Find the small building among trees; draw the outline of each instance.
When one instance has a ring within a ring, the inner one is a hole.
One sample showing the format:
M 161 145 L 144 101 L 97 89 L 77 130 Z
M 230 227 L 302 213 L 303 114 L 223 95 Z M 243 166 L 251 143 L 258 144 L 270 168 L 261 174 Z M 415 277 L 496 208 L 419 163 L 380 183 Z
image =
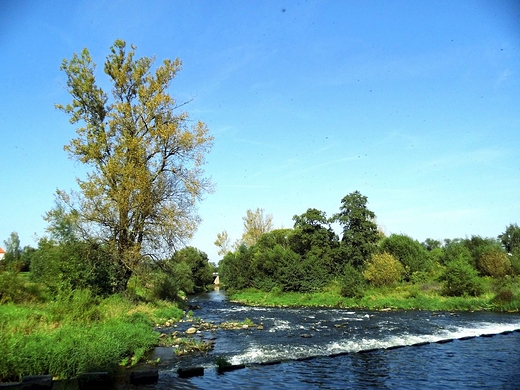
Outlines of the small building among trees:
M 4 249 L 0 247 L 0 259 L 1 261 L 4 257 L 6 253 Z

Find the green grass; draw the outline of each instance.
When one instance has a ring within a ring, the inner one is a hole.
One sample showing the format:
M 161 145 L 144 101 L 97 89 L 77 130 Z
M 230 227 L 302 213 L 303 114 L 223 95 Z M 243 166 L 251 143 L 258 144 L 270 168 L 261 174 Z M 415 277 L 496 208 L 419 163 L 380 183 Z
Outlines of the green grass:
M 60 297 L 47 303 L 33 302 L 22 304 L 7 303 L 0 306 L 0 382 L 17 380 L 26 375 L 48 374 L 60 378 L 70 378 L 84 372 L 99 371 L 113 371 L 122 360 L 133 364 L 143 357 L 145 352 L 158 344 L 158 333 L 153 330 L 153 325 L 168 320 L 177 320 L 182 317 L 182 310 L 167 302 L 145 303 L 133 303 L 122 297 L 117 295 L 104 299 L 92 296 L 89 291 L 77 291 Z
M 229 296 L 230 300 L 251 305 L 285 307 L 332 307 L 353 308 L 375 310 L 389 309 L 404 310 L 457 311 L 483 310 L 506 311 L 520 311 L 520 298 L 518 281 L 499 291 L 506 291 L 499 296 L 496 291 L 498 287 L 493 287 L 493 281 L 486 281 L 487 288 L 485 293 L 477 297 L 466 296 L 462 297 L 448 297 L 440 295 L 440 287 L 434 283 L 419 285 L 401 285 L 397 287 L 370 288 L 366 290 L 363 298 L 346 298 L 341 296 L 337 287 L 333 285 L 321 292 L 309 293 L 282 292 L 278 291 L 267 292 L 251 289 L 231 293 Z M 504 302 L 496 297 L 504 297 Z

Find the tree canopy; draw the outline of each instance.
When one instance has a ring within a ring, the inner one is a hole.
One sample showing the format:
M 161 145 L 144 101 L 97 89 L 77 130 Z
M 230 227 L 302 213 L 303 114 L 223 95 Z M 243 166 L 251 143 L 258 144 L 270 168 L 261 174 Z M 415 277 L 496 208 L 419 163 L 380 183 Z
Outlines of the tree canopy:
M 96 79 L 96 66 L 87 49 L 62 62 L 61 70 L 67 75 L 67 89 L 73 100 L 67 105 L 56 104 L 57 108 L 69 115 L 71 124 L 79 124 L 77 135 L 65 148 L 71 158 L 87 165 L 91 170 L 84 179 L 77 179 L 80 191 L 71 195 L 58 190 L 58 200 L 74 215 L 78 228 L 83 236 L 100 240 L 111 249 L 113 258 L 120 271 L 118 289 L 124 289 L 128 279 L 145 257 L 170 254 L 193 235 L 199 221 L 195 206 L 204 194 L 211 190 L 211 183 L 202 170 L 205 158 L 212 145 L 213 138 L 204 122 L 190 120 L 188 115 L 168 92 L 168 88 L 181 67 L 181 60 L 164 60 L 161 65 L 153 68 L 154 57 L 136 58 L 133 44 L 128 50 L 125 41 L 116 40 L 104 64 L 104 71 L 112 87 L 110 94 L 104 91 Z
M 263 234 L 268 232 L 272 230 L 273 226 L 272 222 L 273 216 L 270 214 L 264 215 L 264 209 L 257 208 L 255 211 L 248 209 L 246 212 L 246 216 L 243 217 L 244 231 L 241 241 L 243 243 L 247 246 L 251 246 L 255 244 Z
M 355 191 L 346 196 L 342 199 L 339 213 L 335 215 L 335 219 L 342 225 L 343 229 L 342 243 L 347 247 L 347 256 L 352 265 L 359 267 L 369 260 L 371 255 L 374 251 L 380 236 L 377 225 L 375 222 L 376 214 L 367 208 L 367 197 L 362 195 L 359 191 Z

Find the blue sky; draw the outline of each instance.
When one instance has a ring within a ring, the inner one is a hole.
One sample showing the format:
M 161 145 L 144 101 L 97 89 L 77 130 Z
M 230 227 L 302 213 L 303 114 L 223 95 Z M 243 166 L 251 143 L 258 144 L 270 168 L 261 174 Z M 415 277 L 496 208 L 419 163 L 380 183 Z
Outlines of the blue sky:
M 62 147 L 76 134 L 66 115 L 54 109 L 54 103 L 67 103 L 70 99 L 63 87 L 66 78 L 59 69 L 62 60 L 87 47 L 98 65 L 99 78 L 103 78 L 102 65 L 112 43 L 119 38 L 136 45 L 138 56 L 156 56 L 157 60 L 179 57 L 184 63 L 169 92 L 179 101 L 194 99 L 186 108 L 192 118 L 205 121 L 216 140 L 205 169 L 217 187 L 198 207 L 203 221 L 191 244 L 207 253 L 213 262 L 219 261 L 214 241 L 218 232 L 226 229 L 234 240 L 242 235 L 242 218 L 248 209 L 262 208 L 272 216 L 275 227 L 292 227 L 292 217 L 312 207 L 331 215 L 338 211 L 342 197 L 356 190 L 368 197 L 368 205 L 387 234 L 403 233 L 421 241 L 427 238 L 443 239 L 479 235 L 494 238 L 510 223 L 520 223 L 520 5 L 515 1 L 250 1 L 52 1 L 46 2 L 3 0 L 0 4 L 0 246 L 13 230 L 19 234 L 23 245 L 36 246 L 38 238 L 44 236 L 46 223 L 41 216 L 53 206 L 55 189 L 76 189 L 75 178 L 84 174 L 84 168 L 68 158 Z

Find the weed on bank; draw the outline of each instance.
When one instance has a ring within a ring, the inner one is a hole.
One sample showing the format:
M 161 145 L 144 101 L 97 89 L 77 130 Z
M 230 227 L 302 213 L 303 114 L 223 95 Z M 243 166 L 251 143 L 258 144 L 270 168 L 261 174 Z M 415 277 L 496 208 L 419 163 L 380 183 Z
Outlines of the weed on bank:
M 70 378 L 84 372 L 103 371 L 113 372 L 121 362 L 134 363 L 158 343 L 158 333 L 153 330 L 154 324 L 182 317 L 183 311 L 167 302 L 143 303 L 133 303 L 118 294 L 104 299 L 92 295 L 87 289 L 64 294 L 49 302 L 19 304 L 9 303 L 0 305 L 0 382 L 15 381 L 26 375 L 51 375 L 57 378 Z

